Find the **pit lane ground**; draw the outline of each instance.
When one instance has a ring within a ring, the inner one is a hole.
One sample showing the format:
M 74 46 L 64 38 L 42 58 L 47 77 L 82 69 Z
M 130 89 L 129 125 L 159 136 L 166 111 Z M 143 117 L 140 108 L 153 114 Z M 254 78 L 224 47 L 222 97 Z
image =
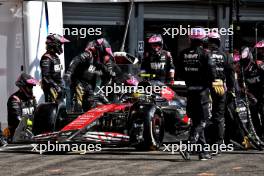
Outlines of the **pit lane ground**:
M 17 147 L 13 148 L 5 149 L 0 149 L 0 176 L 25 176 L 38 175 L 36 176 L 63 175 L 79 176 L 90 175 L 96 175 L 100 176 L 107 175 L 130 175 L 128 176 L 141 175 L 153 176 L 160 175 L 178 175 L 191 176 L 195 175 L 200 176 L 232 175 L 250 176 L 257 175 L 264 176 L 264 152 L 252 150 L 246 151 L 238 151 L 222 153 L 222 155 L 209 161 L 198 161 L 198 156 L 192 156 L 192 161 L 184 161 L 178 153 L 172 155 L 171 153 L 161 151 L 141 152 L 136 151 L 132 148 L 105 148 L 100 152 L 88 153 L 84 155 L 81 155 L 77 153 L 57 154 L 40 154 L 36 152 L 31 152 L 32 147 L 28 146 Z

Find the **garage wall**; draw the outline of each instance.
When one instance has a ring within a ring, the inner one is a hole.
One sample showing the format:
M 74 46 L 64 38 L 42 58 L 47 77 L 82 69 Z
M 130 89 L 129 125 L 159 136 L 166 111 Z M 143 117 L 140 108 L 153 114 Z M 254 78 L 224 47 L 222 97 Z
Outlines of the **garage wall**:
M 100 4 L 78 3 L 63 3 L 63 10 L 64 24 L 70 24 L 75 25 L 73 24 L 86 25 L 124 25 L 125 23 L 125 17 L 126 11 L 125 13 L 126 8 L 125 3 L 111 3 L 113 4 L 107 3 Z
M 23 57 L 22 26 L 21 5 L 14 2 L 4 2 L 0 7 L 0 84 L 1 82 L 0 90 L 1 88 L 0 95 L 0 122 L 5 124 L 7 121 L 7 109 L 6 105 L 8 97 L 15 91 L 17 90 L 15 83 L 18 75 L 20 74 L 21 66 L 24 62 Z
M 186 5 L 171 3 L 144 3 L 144 18 L 147 20 L 156 20 L 154 19 L 163 20 L 211 20 L 215 20 L 215 16 L 214 9 L 212 6 L 192 5 Z
M 26 67 L 25 71 L 33 76 L 40 81 L 41 77 L 41 70 L 39 65 L 41 57 L 46 51 L 46 38 L 49 33 L 55 33 L 63 35 L 62 7 L 62 2 L 47 2 L 47 3 L 39 1 L 27 1 L 23 3 L 24 7 L 24 25 L 25 45 L 24 49 L 25 49 Z M 33 90 L 35 96 L 38 103 L 39 104 L 44 102 L 44 95 L 42 90 L 40 86 L 36 86 Z M 62 53 L 59 57 L 64 69 L 64 56 Z M 45 13 L 45 6 L 47 4 L 48 14 Z
M 241 7 L 240 10 L 240 19 L 242 22 L 245 21 L 264 21 L 264 15 L 263 6 L 262 8 L 258 7 Z

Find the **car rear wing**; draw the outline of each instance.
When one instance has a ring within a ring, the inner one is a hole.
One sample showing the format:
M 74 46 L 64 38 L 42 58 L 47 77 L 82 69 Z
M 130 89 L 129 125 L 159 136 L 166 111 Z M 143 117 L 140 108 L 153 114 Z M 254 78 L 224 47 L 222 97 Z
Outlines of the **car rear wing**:
M 138 63 L 139 61 L 137 57 L 131 55 L 131 54 L 124 52 L 114 52 L 114 56 L 116 63 L 116 64 L 120 65 L 121 64 L 130 64 L 134 65 Z

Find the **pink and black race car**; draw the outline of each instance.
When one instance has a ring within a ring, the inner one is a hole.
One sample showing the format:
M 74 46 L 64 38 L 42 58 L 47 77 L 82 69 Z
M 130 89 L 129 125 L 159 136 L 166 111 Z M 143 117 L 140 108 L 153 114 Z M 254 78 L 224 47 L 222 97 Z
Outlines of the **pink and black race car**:
M 20 128 L 24 132 L 17 130 L 17 133 L 22 134 L 13 141 L 15 142 L 44 143 L 48 141 L 52 142 L 67 143 L 99 143 L 103 145 L 120 146 L 133 146 L 138 149 L 142 149 L 146 150 L 159 148 L 164 140 L 167 134 L 177 136 L 180 131 L 188 131 L 190 124 L 190 120 L 186 114 L 185 105 L 186 107 L 185 99 L 179 96 L 169 87 L 157 81 L 153 81 L 149 79 L 144 79 L 137 85 L 148 86 L 160 86 L 162 88 L 159 94 L 154 93 L 150 95 L 140 94 L 135 93 L 130 95 L 120 96 L 118 103 L 101 104 L 83 113 L 68 113 L 64 104 L 48 103 L 40 104 L 34 113 L 32 134 L 25 135 L 25 128 Z

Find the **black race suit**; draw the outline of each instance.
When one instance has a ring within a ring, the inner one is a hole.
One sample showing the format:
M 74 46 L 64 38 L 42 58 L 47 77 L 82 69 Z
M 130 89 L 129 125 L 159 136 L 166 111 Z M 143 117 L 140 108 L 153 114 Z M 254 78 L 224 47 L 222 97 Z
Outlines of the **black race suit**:
M 192 125 L 189 139 L 191 143 L 200 143 L 203 147 L 206 143 L 204 133 L 204 129 L 206 125 L 206 122 L 210 116 L 209 105 L 209 89 L 211 84 L 215 77 L 215 67 L 210 59 L 208 55 L 202 47 L 198 46 L 199 47 L 193 47 L 186 49 L 181 52 L 179 66 L 179 76 L 184 79 L 188 90 L 187 97 L 187 114 L 192 120 Z M 202 152 L 201 150 L 197 152 Z
M 162 49 L 161 54 L 151 54 L 147 52 L 145 55 L 144 59 L 141 66 L 141 72 L 143 72 L 156 75 L 156 79 L 160 80 L 162 82 L 167 82 L 171 81 L 170 72 L 174 72 L 175 68 L 174 69 L 173 59 L 170 53 L 170 52 L 163 50 Z
M 96 90 L 97 86 L 105 85 L 110 79 L 113 75 L 113 62 L 111 57 L 108 57 L 103 60 L 103 63 L 94 58 L 90 52 L 84 52 L 73 58 L 66 73 L 66 74 L 70 76 L 71 80 L 71 88 L 74 95 L 73 99 L 74 105 L 74 111 L 80 112 L 81 111 L 86 111 L 91 108 L 92 104 L 90 98 L 92 98 L 94 93 Z
M 61 75 L 62 65 L 61 65 L 59 57 L 55 54 L 54 54 L 47 52 L 42 56 L 40 63 L 41 72 L 42 78 L 42 87 L 44 92 L 45 98 L 45 102 L 51 102 L 58 101 L 62 101 L 63 97 L 63 84 Z M 53 95 L 57 94 L 56 96 Z
M 14 134 L 15 130 L 17 127 L 22 117 L 29 116 L 31 116 L 32 117 L 37 105 L 35 98 L 36 97 L 29 98 L 26 96 L 25 96 L 23 92 L 19 90 L 10 96 L 7 103 L 8 113 L 8 127 L 10 131 L 11 135 L 11 138 Z
M 252 61 L 245 65 L 244 64 L 240 64 L 240 66 L 244 68 L 244 75 L 245 79 L 246 87 L 248 91 L 248 96 L 250 103 L 252 118 L 255 127 L 258 135 L 262 137 L 264 137 L 264 64 L 261 60 L 259 64 L 258 62 Z M 242 76 L 240 73 L 239 77 L 240 85 L 242 82 Z
M 215 44 L 215 46 L 211 48 L 210 55 L 209 53 L 210 58 L 215 65 L 216 67 L 216 79 L 221 79 L 224 83 L 224 84 L 227 88 L 227 90 L 233 91 L 235 79 L 233 66 L 232 57 L 227 55 L 219 50 L 219 49 Z M 222 95 L 222 96 L 215 93 L 215 92 L 212 87 L 211 89 L 212 105 L 212 120 L 214 132 L 214 139 L 210 139 L 213 144 L 219 144 L 223 143 L 224 138 L 225 126 L 225 108 L 226 94 Z

